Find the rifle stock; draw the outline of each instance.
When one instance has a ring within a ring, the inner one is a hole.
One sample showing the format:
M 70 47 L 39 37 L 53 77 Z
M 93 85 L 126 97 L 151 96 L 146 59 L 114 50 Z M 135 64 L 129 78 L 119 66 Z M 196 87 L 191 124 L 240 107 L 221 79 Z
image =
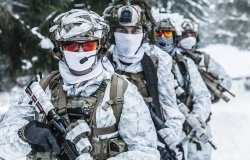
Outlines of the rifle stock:
M 199 69 L 199 73 L 200 72 L 205 83 L 210 91 L 214 94 L 216 94 L 214 95 L 221 98 L 226 102 L 227 102 L 231 99 L 222 92 L 226 91 L 227 92 L 234 97 L 236 96 L 228 90 L 222 86 L 221 85 L 219 81 L 218 82 L 218 78 L 213 77 L 213 76 L 201 69 Z

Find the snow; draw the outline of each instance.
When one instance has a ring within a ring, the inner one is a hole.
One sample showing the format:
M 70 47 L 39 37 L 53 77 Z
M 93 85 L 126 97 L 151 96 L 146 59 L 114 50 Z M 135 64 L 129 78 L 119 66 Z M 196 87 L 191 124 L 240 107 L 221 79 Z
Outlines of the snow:
M 32 63 L 28 60 L 24 59 L 20 60 L 23 61 L 21 62 L 25 64 L 22 65 L 22 69 L 27 70 L 31 68 L 32 67 Z
M 37 27 L 33 27 L 31 30 L 31 32 L 35 35 L 40 39 L 41 39 L 41 40 L 40 44 L 41 48 L 46 49 L 52 49 L 53 48 L 53 44 L 50 39 L 45 37 L 37 31 L 40 29 Z
M 233 160 L 237 159 L 246 160 L 250 160 L 249 147 L 250 149 L 250 130 L 249 126 L 250 122 L 250 111 L 249 107 L 250 101 L 250 92 L 246 90 L 244 86 L 245 80 L 243 79 L 233 80 L 233 86 L 231 91 L 236 94 L 236 98 L 231 98 L 230 102 L 227 103 L 221 100 L 220 102 L 212 106 L 212 110 L 213 114 L 212 117 L 211 124 L 213 135 L 213 142 L 219 148 L 213 152 L 213 160 Z M 220 62 L 229 74 L 234 78 L 250 76 L 250 51 L 242 51 L 234 47 L 225 45 L 211 45 L 201 50 L 203 50 L 210 54 L 216 61 Z M 20 95 L 23 90 L 15 86 L 10 93 L 0 93 L 0 121 L 2 116 L 7 110 L 11 103 Z M 1 158 L 1 152 L 0 155 Z
M 219 44 L 217 45 L 211 45 L 201 50 L 205 51 L 207 53 L 223 66 L 224 68 L 228 73 L 228 74 L 234 78 L 243 77 L 247 75 L 248 76 L 250 76 L 250 51 L 242 51 L 235 47 L 227 45 L 223 45 Z
M 232 98 L 230 102 L 228 103 L 222 101 L 212 106 L 212 110 L 213 114 L 211 124 L 213 135 L 213 140 L 218 148 L 215 152 L 214 150 L 212 156 L 214 160 L 233 160 L 237 159 L 248 160 L 250 159 L 249 151 L 250 145 L 250 130 L 249 126 L 250 120 L 250 111 L 249 107 L 250 101 L 250 93 L 243 90 L 242 81 L 234 81 L 233 86 L 233 92 L 236 93 L 236 98 Z

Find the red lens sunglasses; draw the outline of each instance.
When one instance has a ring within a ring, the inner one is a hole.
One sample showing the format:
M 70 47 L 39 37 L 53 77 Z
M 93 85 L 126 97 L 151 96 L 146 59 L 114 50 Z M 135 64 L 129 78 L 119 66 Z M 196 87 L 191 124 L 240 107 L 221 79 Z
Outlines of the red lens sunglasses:
M 98 45 L 98 41 L 97 40 L 95 41 L 91 41 L 85 42 L 79 43 L 81 42 L 74 42 L 70 41 L 64 42 L 63 47 L 64 50 L 74 52 L 79 52 L 80 48 L 81 47 L 83 51 L 87 52 L 89 51 L 93 51 L 97 49 Z

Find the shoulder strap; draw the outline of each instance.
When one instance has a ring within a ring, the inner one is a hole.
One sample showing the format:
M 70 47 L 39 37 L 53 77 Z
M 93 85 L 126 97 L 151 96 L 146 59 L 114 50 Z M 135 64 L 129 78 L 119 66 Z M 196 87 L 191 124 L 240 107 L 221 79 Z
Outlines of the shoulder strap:
M 41 82 L 39 82 L 43 89 L 43 90 L 47 90 L 45 89 L 49 86 L 50 82 L 55 76 L 60 75 L 59 71 L 57 69 L 56 71 L 52 71 L 49 75 L 47 75 L 43 78 L 39 81 Z
M 153 61 L 152 60 L 147 54 L 148 53 L 144 53 L 144 55 L 141 61 L 142 66 L 146 82 L 146 86 L 148 93 L 149 96 L 152 97 L 152 102 L 153 110 L 156 114 L 162 120 L 164 119 L 163 116 L 159 99 L 158 82 L 157 69 L 154 65 Z
M 178 67 L 179 68 L 182 75 L 183 76 L 188 76 L 185 79 L 185 83 L 184 88 L 183 88 L 187 95 L 187 97 L 186 97 L 184 102 L 182 103 L 185 103 L 189 108 L 190 109 L 192 110 L 192 108 L 190 108 L 192 105 L 192 97 L 193 99 L 192 95 L 189 90 L 190 84 L 190 78 L 188 70 L 187 62 L 186 59 L 182 58 L 184 57 L 179 58 L 181 57 L 177 58 L 177 60 L 175 60 L 175 62 Z
M 117 74 L 113 74 L 111 80 L 110 99 L 108 102 L 112 107 L 114 115 L 116 119 L 116 123 L 113 125 L 109 127 L 105 127 L 101 128 L 92 127 L 92 136 L 103 135 L 113 133 L 117 131 L 117 128 L 119 123 L 123 105 L 123 100 L 124 94 L 127 88 L 128 84 L 128 82 L 121 76 Z M 93 115 L 93 119 L 95 119 L 96 115 L 96 110 L 95 108 Z M 96 123 L 94 122 L 93 122 L 94 124 Z
M 209 62 L 210 56 L 208 54 L 204 53 L 203 52 L 204 58 L 204 63 L 206 70 L 207 72 L 208 70 Z
M 120 120 L 120 116 L 122 111 L 123 102 L 124 98 L 124 94 L 128 86 L 128 82 L 121 76 L 117 74 L 113 74 L 111 80 L 110 98 L 113 102 L 112 107 L 116 120 L 117 125 L 118 124 Z

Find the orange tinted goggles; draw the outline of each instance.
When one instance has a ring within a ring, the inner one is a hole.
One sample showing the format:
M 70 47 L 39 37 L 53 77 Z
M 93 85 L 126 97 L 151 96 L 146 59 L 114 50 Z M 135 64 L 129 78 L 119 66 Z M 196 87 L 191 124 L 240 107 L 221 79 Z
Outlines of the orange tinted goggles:
M 171 31 L 162 30 L 158 30 L 154 33 L 156 33 L 156 37 L 162 37 L 163 34 L 164 36 L 164 37 L 168 38 L 173 37 L 173 32 Z
M 64 50 L 74 52 L 78 52 L 80 51 L 80 47 L 83 51 L 87 52 L 90 51 L 93 51 L 97 49 L 98 45 L 98 41 L 91 41 L 79 43 L 80 42 L 73 42 L 69 41 L 67 42 L 66 42 L 63 44 Z

